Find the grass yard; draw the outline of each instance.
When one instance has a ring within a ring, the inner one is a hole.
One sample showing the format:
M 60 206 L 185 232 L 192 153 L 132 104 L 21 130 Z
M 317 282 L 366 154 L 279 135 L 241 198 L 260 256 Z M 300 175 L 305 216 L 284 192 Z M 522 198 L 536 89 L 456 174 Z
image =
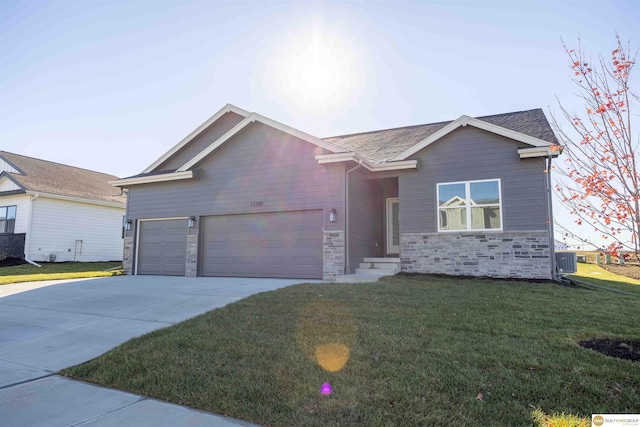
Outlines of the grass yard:
M 640 295 L 640 280 L 635 279 L 630 277 L 622 276 L 606 270 L 596 264 L 592 264 L 578 263 L 578 273 L 569 276 L 578 280 L 579 280 L 610 288 L 633 293 Z
M 121 270 L 105 271 L 120 266 L 122 262 L 90 262 L 86 263 L 78 262 L 65 262 L 63 263 L 41 263 L 41 267 L 37 267 L 30 264 L 25 264 L 14 266 L 6 266 L 0 267 L 0 285 L 15 283 L 34 281 L 53 280 L 80 278 L 101 277 L 121 274 Z
M 592 413 L 640 413 L 640 365 L 636 362 L 612 358 L 577 345 L 580 340 L 605 337 L 640 340 L 640 298 L 615 293 L 543 283 L 446 278 L 393 276 L 372 284 L 305 284 L 256 295 L 182 323 L 136 338 L 96 359 L 63 371 L 64 375 L 242 419 L 262 425 L 281 426 L 327 426 L 350 425 L 381 426 L 532 426 L 546 414 L 571 413 L 589 421 Z

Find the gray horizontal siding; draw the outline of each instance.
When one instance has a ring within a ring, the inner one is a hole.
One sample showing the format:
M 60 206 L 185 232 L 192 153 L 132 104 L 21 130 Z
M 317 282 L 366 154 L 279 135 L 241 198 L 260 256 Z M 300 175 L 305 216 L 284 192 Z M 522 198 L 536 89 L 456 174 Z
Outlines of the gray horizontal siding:
M 129 219 L 211 215 L 308 210 L 321 209 L 326 212 L 333 207 L 338 210 L 338 221 L 330 224 L 324 214 L 324 227 L 329 230 L 344 230 L 344 164 L 319 165 L 314 157 L 320 152 L 316 146 L 259 123 L 253 123 L 232 138 L 197 166 L 200 170 L 199 179 L 131 186 L 129 193 Z M 261 202 L 262 206 L 251 206 L 252 202 Z
M 544 161 L 540 159 L 520 159 L 516 150 L 527 145 L 494 134 L 468 126 L 454 131 L 437 142 L 420 151 L 414 158 L 419 158 L 419 170 L 400 173 L 400 177 L 401 233 L 425 233 L 437 231 L 437 212 L 436 189 L 438 183 L 500 178 L 502 187 L 503 227 L 505 231 L 543 230 L 547 229 L 546 222 L 547 203 L 545 186 Z
M 349 175 L 349 222 L 348 226 L 349 250 L 349 273 L 353 273 L 365 257 L 380 257 L 384 255 L 383 249 L 384 211 L 384 199 L 381 182 L 377 180 L 368 180 L 370 173 L 361 169 Z
M 162 164 L 155 168 L 155 170 L 173 170 L 177 169 L 186 163 L 214 142 L 245 118 L 232 112 L 228 112 L 219 119 L 199 135 Z

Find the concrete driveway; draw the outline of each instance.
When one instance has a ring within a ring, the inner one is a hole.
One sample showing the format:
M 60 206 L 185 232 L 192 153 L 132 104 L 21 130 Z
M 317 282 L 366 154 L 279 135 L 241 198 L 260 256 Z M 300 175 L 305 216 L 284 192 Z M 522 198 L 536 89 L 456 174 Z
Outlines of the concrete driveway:
M 0 419 L 3 425 L 20 426 L 132 425 L 141 426 L 226 426 L 249 425 L 243 422 L 135 395 L 71 380 L 55 375 L 59 370 L 87 361 L 100 355 L 129 339 L 182 321 L 256 293 L 272 290 L 302 282 L 298 280 L 223 278 L 197 278 L 150 276 L 121 276 L 70 282 L 43 287 L 0 298 Z

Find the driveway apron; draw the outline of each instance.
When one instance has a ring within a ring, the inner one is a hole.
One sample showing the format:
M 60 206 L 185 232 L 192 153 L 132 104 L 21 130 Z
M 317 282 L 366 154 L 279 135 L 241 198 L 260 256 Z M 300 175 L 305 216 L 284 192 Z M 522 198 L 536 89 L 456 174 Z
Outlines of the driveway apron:
M 254 294 L 292 285 L 301 280 L 226 278 L 197 278 L 154 276 L 120 276 L 63 283 L 31 290 L 0 298 L 0 420 L 6 426 L 65 426 L 86 425 L 97 426 L 120 425 L 153 426 L 249 426 L 245 422 L 64 378 L 55 374 L 60 370 L 90 360 L 132 338 L 182 321 Z

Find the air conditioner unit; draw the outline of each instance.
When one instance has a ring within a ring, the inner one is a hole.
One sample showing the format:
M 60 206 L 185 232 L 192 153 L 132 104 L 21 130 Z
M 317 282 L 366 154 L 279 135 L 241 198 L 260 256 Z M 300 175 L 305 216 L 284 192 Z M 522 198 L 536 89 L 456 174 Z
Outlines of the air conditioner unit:
M 556 252 L 555 255 L 556 263 L 556 267 L 559 275 L 569 274 L 577 273 L 577 254 L 574 252 Z

